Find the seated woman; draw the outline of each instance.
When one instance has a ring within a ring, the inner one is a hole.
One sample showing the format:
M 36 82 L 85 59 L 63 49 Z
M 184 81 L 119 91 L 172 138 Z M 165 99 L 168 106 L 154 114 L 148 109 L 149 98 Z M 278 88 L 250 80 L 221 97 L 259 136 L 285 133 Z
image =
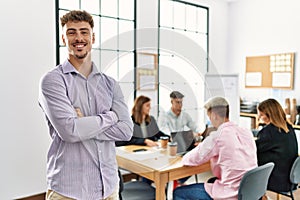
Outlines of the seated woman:
M 154 146 L 158 146 L 157 140 L 162 136 L 167 136 L 167 135 L 160 131 L 158 127 L 157 123 L 154 117 L 149 114 L 150 113 L 151 105 L 151 99 L 145 96 L 142 95 L 135 99 L 134 105 L 132 109 L 132 119 L 134 123 L 133 135 L 131 139 L 128 141 L 118 141 L 116 142 L 116 146 L 132 145 L 132 144 L 139 145 Z
M 266 124 L 258 133 L 256 142 L 257 150 L 258 165 L 262 165 L 269 162 L 274 162 L 275 164 L 274 168 L 270 176 L 267 189 L 275 191 L 283 191 L 281 192 L 289 191 L 290 186 L 289 175 L 291 167 L 294 161 L 298 155 L 298 146 L 296 137 L 295 132 L 291 124 L 287 121 L 285 112 L 279 103 L 274 99 L 268 99 L 258 104 L 258 115 L 260 119 Z

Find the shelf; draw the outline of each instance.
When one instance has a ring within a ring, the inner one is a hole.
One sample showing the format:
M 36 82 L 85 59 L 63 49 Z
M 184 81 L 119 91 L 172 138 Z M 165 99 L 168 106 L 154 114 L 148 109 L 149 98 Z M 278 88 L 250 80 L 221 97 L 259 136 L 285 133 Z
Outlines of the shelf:
M 251 113 L 245 113 L 241 112 L 240 115 L 240 116 L 245 117 L 250 117 L 254 120 L 252 122 L 253 126 L 250 128 L 256 129 L 254 128 L 258 128 L 259 121 L 258 116 L 257 114 Z M 293 125 L 294 129 L 300 130 L 300 125 Z
M 258 123 L 259 125 L 258 119 L 258 115 L 254 113 L 248 113 L 240 112 L 240 116 L 243 117 L 250 117 L 251 119 L 251 129 L 255 129 L 258 128 Z

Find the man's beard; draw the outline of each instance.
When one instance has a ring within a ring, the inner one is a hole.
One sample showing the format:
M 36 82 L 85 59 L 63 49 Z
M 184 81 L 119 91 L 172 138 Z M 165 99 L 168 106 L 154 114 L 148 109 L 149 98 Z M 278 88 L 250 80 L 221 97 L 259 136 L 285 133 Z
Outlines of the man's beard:
M 75 54 L 75 57 L 78 59 L 83 59 L 87 57 L 88 53 L 87 51 L 85 54 L 81 55 Z

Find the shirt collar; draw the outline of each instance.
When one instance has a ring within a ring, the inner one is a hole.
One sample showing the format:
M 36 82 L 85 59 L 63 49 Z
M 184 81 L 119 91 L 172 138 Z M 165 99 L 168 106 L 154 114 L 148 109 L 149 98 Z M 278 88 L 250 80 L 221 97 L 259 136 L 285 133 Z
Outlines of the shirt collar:
M 69 61 L 70 60 L 66 60 L 62 65 L 62 70 L 64 74 L 71 73 L 73 72 L 78 74 L 79 73 L 76 69 Z M 100 73 L 97 68 L 95 64 L 94 63 L 93 61 L 92 64 L 92 70 L 91 74 L 98 74 Z
M 233 126 L 235 123 L 231 121 L 227 121 L 229 122 L 225 122 L 221 124 L 218 128 L 218 130 L 224 127 L 231 126 Z
M 174 118 L 178 118 L 182 113 L 182 110 L 178 116 L 173 112 L 171 108 L 169 110 L 170 115 Z

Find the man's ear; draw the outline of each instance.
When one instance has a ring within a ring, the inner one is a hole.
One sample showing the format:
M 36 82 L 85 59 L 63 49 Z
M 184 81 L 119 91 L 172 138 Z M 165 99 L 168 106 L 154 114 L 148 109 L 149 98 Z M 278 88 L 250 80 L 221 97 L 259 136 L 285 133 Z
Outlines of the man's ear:
M 65 47 L 66 45 L 66 43 L 65 38 L 63 33 L 62 35 L 62 41 L 64 45 Z
M 216 120 L 216 114 L 215 113 L 211 111 L 210 114 L 210 118 L 214 120 Z
M 214 117 L 213 115 L 214 119 L 214 120 L 218 120 L 218 115 L 214 113 L 213 112 Z

